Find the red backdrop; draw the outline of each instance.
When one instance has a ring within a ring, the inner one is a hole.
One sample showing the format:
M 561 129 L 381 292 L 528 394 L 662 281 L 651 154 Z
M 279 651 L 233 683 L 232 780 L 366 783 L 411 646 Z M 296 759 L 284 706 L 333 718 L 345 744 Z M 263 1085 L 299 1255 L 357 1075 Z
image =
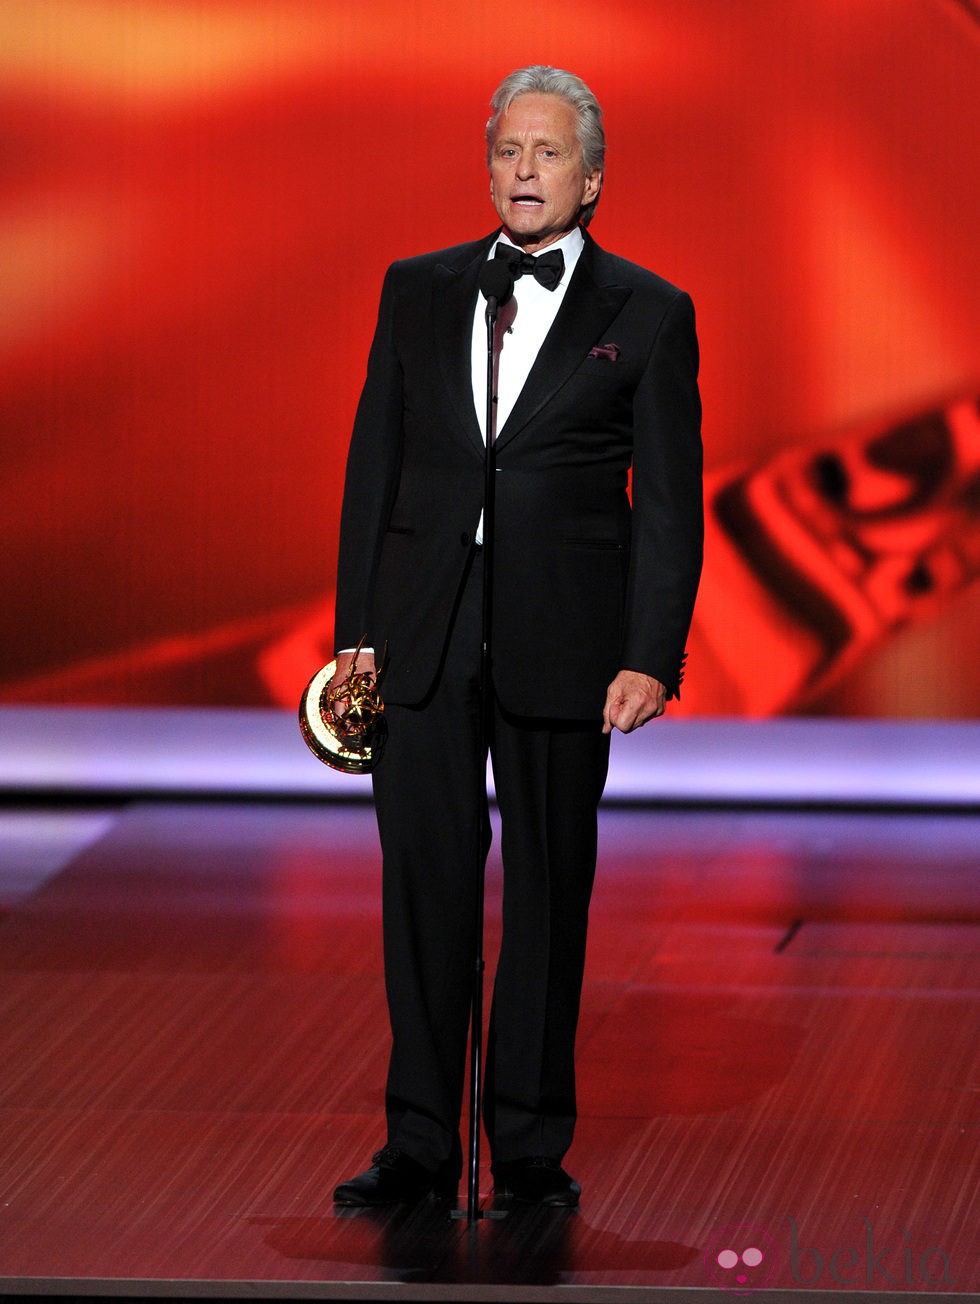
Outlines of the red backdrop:
M 688 288 L 699 310 L 708 473 L 708 554 L 682 708 L 686 713 L 980 715 L 980 418 L 980 240 L 980 26 L 966 0 L 752 0 L 628 0 L 607 4 L 557 0 L 535 21 L 498 22 L 443 0 L 344 4 L 334 0 L 6 0 L 0 9 L 1 257 L 0 401 L 2 405 L 0 702 L 291 704 L 328 651 L 342 463 L 384 269 L 393 258 L 460 241 L 493 229 L 481 140 L 490 90 L 515 65 L 547 61 L 581 73 L 603 101 L 610 145 L 595 238 Z

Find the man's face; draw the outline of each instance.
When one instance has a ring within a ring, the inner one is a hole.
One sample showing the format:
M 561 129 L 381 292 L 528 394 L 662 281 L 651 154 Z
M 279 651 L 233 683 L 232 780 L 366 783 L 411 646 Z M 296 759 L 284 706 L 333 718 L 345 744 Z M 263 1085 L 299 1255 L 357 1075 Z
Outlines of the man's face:
M 531 253 L 558 240 L 576 226 L 581 207 L 598 196 L 601 172 L 586 174 L 576 130 L 577 117 L 574 108 L 563 98 L 550 94 L 528 93 L 517 98 L 500 118 L 490 154 L 491 198 L 510 239 Z

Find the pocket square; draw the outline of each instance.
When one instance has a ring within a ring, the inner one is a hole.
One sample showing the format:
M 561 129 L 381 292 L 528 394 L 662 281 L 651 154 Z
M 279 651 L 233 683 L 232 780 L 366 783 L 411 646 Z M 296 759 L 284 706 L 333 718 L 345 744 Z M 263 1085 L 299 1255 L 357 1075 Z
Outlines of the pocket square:
M 619 346 L 614 343 L 609 343 L 593 347 L 590 351 L 588 356 L 591 358 L 603 359 L 615 362 L 618 359 L 620 352 Z

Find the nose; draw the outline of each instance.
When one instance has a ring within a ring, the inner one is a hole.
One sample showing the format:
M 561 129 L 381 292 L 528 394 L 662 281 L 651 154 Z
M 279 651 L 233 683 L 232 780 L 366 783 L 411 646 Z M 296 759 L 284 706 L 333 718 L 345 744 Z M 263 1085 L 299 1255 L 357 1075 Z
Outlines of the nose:
M 517 177 L 522 180 L 528 180 L 536 174 L 536 160 L 535 151 L 531 148 L 527 148 L 522 151 L 518 164 L 516 172 Z

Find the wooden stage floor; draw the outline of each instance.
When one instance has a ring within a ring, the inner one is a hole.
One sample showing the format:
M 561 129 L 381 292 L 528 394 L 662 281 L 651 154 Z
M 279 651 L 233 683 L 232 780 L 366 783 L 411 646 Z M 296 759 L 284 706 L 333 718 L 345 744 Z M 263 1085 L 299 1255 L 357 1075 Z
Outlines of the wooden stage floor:
M 96 808 L 7 807 L 0 820 L 0 1293 L 140 1296 L 522 1300 L 725 1300 L 738 1291 L 764 1298 L 966 1298 L 978 1290 L 978 982 L 980 816 L 606 809 L 579 1043 L 581 1125 L 566 1166 L 583 1182 L 582 1208 L 572 1213 L 530 1211 L 468 1227 L 433 1204 L 381 1214 L 339 1212 L 330 1203 L 333 1184 L 363 1167 L 380 1141 L 386 1035 L 380 960 L 378 863 L 370 808 L 340 805 L 184 802 Z M 491 862 L 488 941 L 493 951 L 500 873 Z M 763 1252 L 762 1263 L 723 1266 L 751 1247 Z

